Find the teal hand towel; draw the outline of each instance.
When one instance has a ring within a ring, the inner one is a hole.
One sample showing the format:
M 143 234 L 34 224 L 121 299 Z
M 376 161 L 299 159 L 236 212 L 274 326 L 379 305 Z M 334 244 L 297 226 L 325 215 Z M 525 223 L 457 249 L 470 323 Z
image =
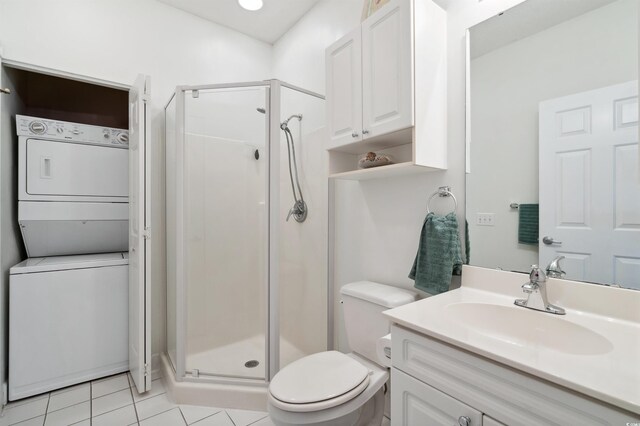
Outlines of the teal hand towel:
M 433 295 L 448 291 L 453 274 L 461 274 L 462 260 L 457 219 L 455 213 L 450 213 L 445 216 L 438 216 L 433 213 L 428 213 L 424 221 L 421 232 L 418 250 L 409 277 L 415 281 L 414 287 Z
M 518 242 L 521 244 L 538 245 L 539 215 L 539 204 L 520 204 L 518 208 L 519 213 Z

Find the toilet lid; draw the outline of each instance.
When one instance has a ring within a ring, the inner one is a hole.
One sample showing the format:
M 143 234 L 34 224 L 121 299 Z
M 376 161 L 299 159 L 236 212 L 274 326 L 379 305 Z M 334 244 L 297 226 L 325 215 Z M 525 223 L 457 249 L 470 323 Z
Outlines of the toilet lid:
M 349 392 L 358 387 L 368 378 L 369 370 L 363 365 L 352 358 L 340 352 L 334 351 L 328 351 L 307 356 L 292 363 L 278 372 L 269 385 L 269 390 L 272 396 L 278 400 L 290 404 L 308 404 L 332 399 Z

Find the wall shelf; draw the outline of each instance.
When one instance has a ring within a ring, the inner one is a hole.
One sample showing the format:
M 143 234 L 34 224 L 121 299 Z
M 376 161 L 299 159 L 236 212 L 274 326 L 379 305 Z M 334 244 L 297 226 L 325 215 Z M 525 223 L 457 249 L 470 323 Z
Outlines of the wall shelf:
M 441 171 L 444 169 L 418 165 L 411 161 L 383 166 L 364 169 L 360 169 L 337 173 L 330 174 L 329 178 L 335 179 L 354 180 L 366 180 L 413 174 L 425 173 L 428 172 Z

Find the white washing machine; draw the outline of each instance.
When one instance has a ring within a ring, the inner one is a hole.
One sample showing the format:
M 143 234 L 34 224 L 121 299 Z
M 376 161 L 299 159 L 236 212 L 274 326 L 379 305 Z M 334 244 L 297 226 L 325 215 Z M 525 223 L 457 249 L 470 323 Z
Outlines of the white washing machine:
M 29 258 L 10 269 L 9 308 L 9 399 L 14 400 L 128 370 L 128 252 L 129 229 L 128 178 L 129 156 L 127 130 L 78 124 L 17 115 L 16 120 L 18 138 L 18 221 Z
M 16 120 L 17 133 L 19 137 L 18 194 L 18 219 L 28 256 L 33 257 L 124 251 L 128 250 L 128 166 L 128 130 L 88 125 L 17 115 Z
M 107 253 L 102 254 L 32 258 L 28 259 L 10 269 L 9 312 L 9 376 L 8 380 L 9 400 L 15 400 L 82 382 L 128 370 L 128 253 Z

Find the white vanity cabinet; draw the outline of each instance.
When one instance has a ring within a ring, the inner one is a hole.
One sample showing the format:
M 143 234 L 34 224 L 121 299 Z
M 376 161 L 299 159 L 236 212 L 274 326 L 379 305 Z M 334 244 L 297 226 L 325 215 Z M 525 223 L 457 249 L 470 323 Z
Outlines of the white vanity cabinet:
M 391 0 L 359 26 L 326 49 L 326 99 L 328 136 L 326 145 L 330 153 L 330 174 L 334 177 L 356 179 L 367 178 L 367 174 L 375 173 L 375 169 L 357 170 L 358 156 L 370 151 L 392 155 L 396 164 L 389 169 L 404 173 L 413 166 L 438 170 L 446 169 L 446 12 L 431 0 Z
M 525 426 L 554 424 L 565 425 L 623 425 L 639 421 L 639 416 L 501 364 L 399 326 L 393 325 L 392 330 L 392 372 L 391 419 L 394 426 L 410 426 L 420 424 L 434 424 L 472 426 L 520 425 Z

